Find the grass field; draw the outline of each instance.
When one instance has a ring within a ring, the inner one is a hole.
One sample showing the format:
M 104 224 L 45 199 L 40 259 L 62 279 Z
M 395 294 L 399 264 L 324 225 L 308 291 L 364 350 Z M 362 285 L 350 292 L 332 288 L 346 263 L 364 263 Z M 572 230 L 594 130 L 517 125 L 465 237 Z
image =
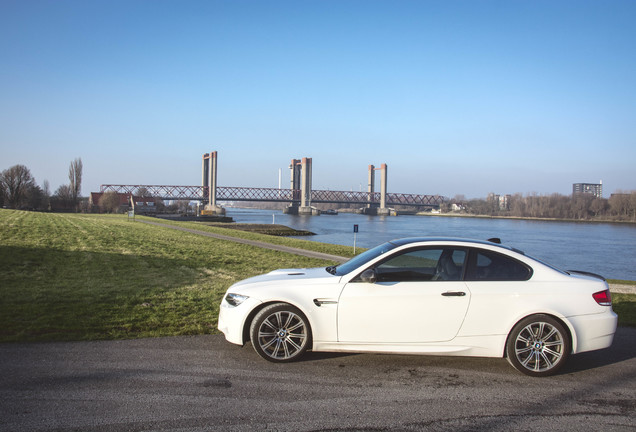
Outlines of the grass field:
M 618 314 L 619 318 L 618 323 L 624 326 L 636 326 L 636 294 L 612 294 L 613 310 Z
M 236 281 L 277 268 L 320 266 L 334 263 L 232 243 L 130 221 L 125 216 L 53 214 L 0 210 L 0 341 L 75 340 L 105 339 L 212 333 L 216 332 L 218 305 L 225 290 Z
M 46 214 L 0 209 L 0 342 L 110 339 L 215 333 L 219 303 L 224 292 L 235 281 L 278 268 L 326 266 L 334 263 L 224 241 L 131 221 L 119 215 Z M 207 226 L 192 222 L 173 223 L 228 235 L 297 247 L 344 256 L 352 256 L 352 248 L 278 237 Z M 636 295 L 618 294 L 613 297 L 622 325 L 636 325 Z

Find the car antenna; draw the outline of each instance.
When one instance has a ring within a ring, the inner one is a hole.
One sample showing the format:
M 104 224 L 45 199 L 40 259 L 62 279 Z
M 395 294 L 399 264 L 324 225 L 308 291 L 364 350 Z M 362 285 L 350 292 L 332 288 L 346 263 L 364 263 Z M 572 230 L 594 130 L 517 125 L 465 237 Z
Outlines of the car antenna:
M 501 244 L 501 239 L 499 238 L 494 237 L 487 240 L 487 241 L 498 244 Z

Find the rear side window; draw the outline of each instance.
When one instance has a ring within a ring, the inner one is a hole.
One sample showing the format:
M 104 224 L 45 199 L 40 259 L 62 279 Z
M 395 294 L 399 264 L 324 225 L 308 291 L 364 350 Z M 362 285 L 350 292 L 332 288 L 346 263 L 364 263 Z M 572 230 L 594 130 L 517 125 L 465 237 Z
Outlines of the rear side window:
M 532 274 L 532 269 L 525 264 L 512 258 L 492 251 L 472 249 L 465 277 L 465 281 L 524 281 L 529 279 Z
M 463 268 L 466 255 L 466 251 L 462 249 L 446 248 L 424 248 L 422 249 L 412 249 L 398 255 L 394 256 L 375 267 L 378 282 L 411 282 L 449 280 L 460 280 L 463 272 Z

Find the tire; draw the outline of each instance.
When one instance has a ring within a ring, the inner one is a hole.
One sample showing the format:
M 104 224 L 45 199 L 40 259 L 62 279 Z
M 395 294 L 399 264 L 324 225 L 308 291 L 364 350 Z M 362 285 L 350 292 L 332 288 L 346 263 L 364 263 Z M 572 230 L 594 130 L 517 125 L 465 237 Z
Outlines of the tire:
M 290 362 L 299 359 L 311 345 L 311 330 L 307 318 L 297 307 L 284 303 L 277 303 L 266 307 L 257 313 L 250 326 L 250 339 L 255 350 L 264 359 L 273 362 Z
M 508 337 L 506 348 L 507 359 L 514 368 L 527 375 L 537 377 L 553 375 L 564 365 L 571 351 L 571 342 L 569 333 L 563 325 L 553 317 L 546 315 L 534 315 L 525 318 L 515 325 Z

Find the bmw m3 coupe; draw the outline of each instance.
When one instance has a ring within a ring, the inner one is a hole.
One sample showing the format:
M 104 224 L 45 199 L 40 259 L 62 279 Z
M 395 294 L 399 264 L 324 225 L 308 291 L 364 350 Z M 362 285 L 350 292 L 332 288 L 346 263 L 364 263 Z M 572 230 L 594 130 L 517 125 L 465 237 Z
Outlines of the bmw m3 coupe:
M 229 342 L 243 346 L 249 340 L 260 357 L 273 362 L 286 362 L 299 359 L 306 351 L 395 353 L 464 356 L 505 357 L 514 368 L 527 375 L 542 376 L 553 374 L 561 368 L 570 355 L 609 347 L 612 343 L 617 323 L 617 315 L 613 312 L 608 284 L 601 276 L 581 271 L 563 271 L 528 256 L 521 251 L 490 241 L 444 238 L 407 238 L 384 243 L 361 254 L 342 264 L 325 268 L 277 270 L 236 283 L 229 288 L 221 304 L 218 326 Z

